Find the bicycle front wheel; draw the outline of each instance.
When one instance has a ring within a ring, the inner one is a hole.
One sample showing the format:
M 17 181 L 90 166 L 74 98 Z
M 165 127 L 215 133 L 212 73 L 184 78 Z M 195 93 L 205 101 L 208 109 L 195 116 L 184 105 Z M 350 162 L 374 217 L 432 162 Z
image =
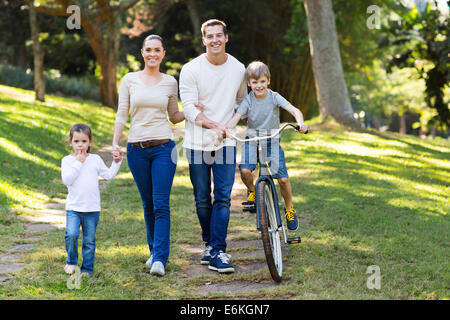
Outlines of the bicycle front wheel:
M 259 220 L 264 250 L 269 270 L 274 281 L 281 282 L 282 274 L 282 257 L 281 244 L 275 208 L 278 203 L 274 203 L 273 190 L 271 185 L 268 181 L 262 180 L 258 182 L 258 192 L 256 195 L 256 204 L 259 215 Z

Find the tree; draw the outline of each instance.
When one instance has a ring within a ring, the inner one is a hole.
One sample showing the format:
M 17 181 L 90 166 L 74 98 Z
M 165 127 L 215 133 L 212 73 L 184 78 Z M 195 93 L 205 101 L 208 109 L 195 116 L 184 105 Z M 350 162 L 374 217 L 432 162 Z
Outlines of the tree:
M 429 120 L 429 124 L 434 127 L 437 126 L 444 131 L 450 126 L 450 112 L 448 104 L 445 100 L 444 89 L 449 86 L 450 78 L 450 40 L 448 37 L 448 15 L 441 15 L 437 7 L 433 7 L 429 2 L 421 13 L 416 5 L 409 9 L 398 6 L 395 11 L 397 18 L 389 20 L 389 25 L 384 28 L 385 37 L 380 40 L 380 44 L 385 47 L 393 47 L 394 51 L 388 64 L 387 69 L 388 73 L 393 67 L 404 68 L 409 67 L 417 70 L 419 76 L 425 80 L 425 101 L 430 109 L 436 109 L 437 115 Z
M 335 21 L 331 0 L 305 0 L 305 7 L 307 18 L 309 40 L 318 102 L 321 115 L 324 117 L 332 116 L 340 123 L 355 128 L 361 127 L 360 123 L 353 116 L 353 109 L 348 94 L 348 90 L 345 82 L 340 54 Z
M 33 0 L 29 2 L 29 18 L 31 34 L 32 35 L 34 66 L 34 81 L 35 99 L 41 101 L 45 101 L 45 88 L 44 65 L 44 52 L 41 46 L 39 38 L 39 29 L 36 12 L 34 5 L 34 1 Z
M 66 9 L 71 5 L 76 5 L 80 10 L 80 21 L 81 27 L 85 30 L 97 61 L 100 67 L 101 72 L 99 80 L 100 98 L 102 103 L 107 106 L 116 109 L 118 101 L 117 84 L 116 75 L 120 42 L 120 32 L 122 25 L 124 13 L 138 3 L 139 0 L 116 1 L 102 0 L 91 1 L 85 0 L 70 1 L 66 0 L 60 0 L 46 1 L 42 0 L 36 8 L 37 12 L 53 15 L 65 16 L 69 16 L 73 13 Z

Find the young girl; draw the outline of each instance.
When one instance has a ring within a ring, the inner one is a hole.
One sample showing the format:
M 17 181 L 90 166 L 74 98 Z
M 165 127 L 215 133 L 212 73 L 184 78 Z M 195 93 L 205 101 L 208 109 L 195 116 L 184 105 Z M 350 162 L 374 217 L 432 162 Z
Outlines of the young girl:
M 121 152 L 116 152 L 113 156 L 113 161 L 110 168 L 107 167 L 99 155 L 89 153 L 92 140 L 92 135 L 90 127 L 84 124 L 76 124 L 70 130 L 69 142 L 75 152 L 64 157 L 61 163 L 61 170 L 62 180 L 68 189 L 68 195 L 66 201 L 66 220 L 65 247 L 68 255 L 64 269 L 67 274 L 72 274 L 78 262 L 78 238 L 80 234 L 80 225 L 83 233 L 82 244 L 82 255 L 83 259 L 81 270 L 81 275 L 89 275 L 93 273 L 96 239 L 95 234 L 100 212 L 100 194 L 98 180 L 98 175 L 110 181 L 117 173 L 120 167 L 123 157 Z

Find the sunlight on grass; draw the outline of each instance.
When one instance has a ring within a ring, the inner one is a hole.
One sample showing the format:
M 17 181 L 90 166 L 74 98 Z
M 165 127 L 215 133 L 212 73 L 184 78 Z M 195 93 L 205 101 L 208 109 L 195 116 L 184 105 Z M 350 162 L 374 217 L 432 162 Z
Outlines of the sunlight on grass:
M 12 202 L 11 205 L 14 208 L 23 203 L 27 203 L 28 206 L 32 207 L 36 207 L 40 203 L 44 201 L 48 201 L 48 196 L 42 193 L 36 192 L 32 190 L 25 189 L 21 189 L 9 184 L 1 179 L 0 181 L 0 192 L 4 194 Z
M 59 167 L 54 165 L 51 163 L 42 159 L 35 155 L 30 154 L 26 152 L 25 152 L 21 149 L 12 141 L 0 137 L 0 147 L 2 148 L 12 155 L 24 159 L 29 160 L 37 164 L 39 164 L 53 170 L 59 170 Z

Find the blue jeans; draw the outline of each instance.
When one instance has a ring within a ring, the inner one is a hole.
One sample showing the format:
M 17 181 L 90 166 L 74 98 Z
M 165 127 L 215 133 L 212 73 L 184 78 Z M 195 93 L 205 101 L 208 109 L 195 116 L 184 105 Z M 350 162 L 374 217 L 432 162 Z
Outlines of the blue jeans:
M 94 267 L 96 241 L 96 237 L 95 235 L 97 226 L 99 219 L 100 212 L 78 212 L 70 210 L 66 210 L 66 217 L 65 246 L 68 256 L 65 262 L 70 265 L 78 265 L 78 240 L 80 233 L 80 225 L 83 233 L 82 244 L 82 257 L 83 259 L 81 268 L 81 272 L 85 272 L 92 274 Z
M 170 194 L 177 163 L 176 152 L 173 152 L 174 157 L 172 158 L 172 151 L 175 147 L 175 143 L 172 141 L 164 144 L 147 148 L 142 148 L 139 146 L 127 145 L 127 155 L 128 165 L 133 176 L 143 203 L 144 215 L 147 232 L 147 241 L 150 252 L 153 256 L 153 262 L 160 261 L 165 266 L 168 260 L 170 248 L 170 208 L 169 206 Z
M 230 215 L 230 203 L 231 193 L 234 182 L 236 163 L 236 147 L 225 147 L 216 151 L 206 151 L 186 149 L 189 166 L 190 177 L 193 187 L 198 218 L 202 229 L 202 238 L 204 242 L 212 247 L 211 254 L 216 254 L 219 250 L 226 251 L 226 239 L 228 226 Z M 214 190 L 214 202 L 212 202 L 211 193 L 211 172 L 213 176 Z

